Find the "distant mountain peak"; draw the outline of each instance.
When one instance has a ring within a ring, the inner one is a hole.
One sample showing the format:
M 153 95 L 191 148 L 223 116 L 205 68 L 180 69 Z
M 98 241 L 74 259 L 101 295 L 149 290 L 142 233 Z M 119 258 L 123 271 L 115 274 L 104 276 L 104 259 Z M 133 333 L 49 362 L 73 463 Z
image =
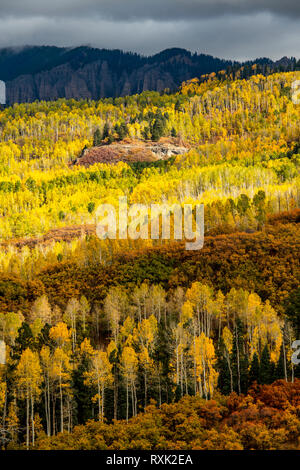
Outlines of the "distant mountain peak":
M 148 57 L 133 53 L 116 50 L 99 49 L 88 46 L 80 46 L 72 48 L 63 48 L 48 46 L 29 46 L 18 49 L 0 50 L 0 79 L 7 83 L 7 102 L 11 104 L 17 102 L 30 102 L 36 100 L 51 100 L 59 98 L 94 99 L 140 93 L 146 90 L 153 90 L 161 92 L 167 88 L 171 90 L 177 89 L 183 81 L 205 74 L 221 70 L 229 66 L 232 62 L 215 58 L 211 56 L 194 54 L 183 48 L 170 48 Z

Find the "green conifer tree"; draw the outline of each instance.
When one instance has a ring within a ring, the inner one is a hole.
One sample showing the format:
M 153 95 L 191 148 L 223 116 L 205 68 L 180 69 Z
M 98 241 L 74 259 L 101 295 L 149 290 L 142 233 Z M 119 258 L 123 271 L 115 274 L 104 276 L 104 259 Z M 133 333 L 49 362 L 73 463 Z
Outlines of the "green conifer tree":
M 273 380 L 273 372 L 272 363 L 271 363 L 269 350 L 267 344 L 266 344 L 261 355 L 260 368 L 259 373 L 260 371 L 260 380 L 259 380 L 261 384 L 271 384 Z
M 260 368 L 259 359 L 257 353 L 254 353 L 251 363 L 249 374 L 249 382 L 250 386 L 255 380 L 258 384 L 260 381 Z
M 93 146 L 99 146 L 101 143 L 102 139 L 101 132 L 99 128 L 97 128 L 94 134 L 93 139 Z

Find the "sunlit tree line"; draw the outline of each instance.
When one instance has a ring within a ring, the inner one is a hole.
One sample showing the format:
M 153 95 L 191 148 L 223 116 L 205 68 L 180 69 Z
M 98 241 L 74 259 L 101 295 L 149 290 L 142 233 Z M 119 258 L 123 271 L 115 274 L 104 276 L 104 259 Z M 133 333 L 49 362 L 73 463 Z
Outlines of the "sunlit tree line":
M 289 359 L 289 348 L 294 336 L 293 328 L 278 316 L 268 301 L 263 302 L 257 294 L 234 288 L 225 295 L 200 282 L 195 282 L 185 291 L 179 287 L 170 294 L 161 287 L 145 282 L 129 292 L 121 287 L 112 287 L 101 306 L 92 306 L 85 297 L 70 299 L 64 310 L 50 305 L 46 296 L 39 297 L 33 304 L 29 315 L 24 316 L 21 312 L 1 314 L 0 319 L 1 338 L 5 341 L 7 352 L 7 363 L 1 366 L 0 398 L 2 435 L 8 440 L 24 440 L 27 446 L 34 445 L 36 434 L 42 428 L 48 436 L 61 432 L 71 432 L 75 424 L 90 418 L 100 420 L 134 416 L 154 399 L 160 404 L 176 400 L 185 395 L 197 395 L 207 400 L 212 398 L 216 391 L 244 393 L 253 382 L 270 383 L 277 378 L 293 381 L 295 375 Z

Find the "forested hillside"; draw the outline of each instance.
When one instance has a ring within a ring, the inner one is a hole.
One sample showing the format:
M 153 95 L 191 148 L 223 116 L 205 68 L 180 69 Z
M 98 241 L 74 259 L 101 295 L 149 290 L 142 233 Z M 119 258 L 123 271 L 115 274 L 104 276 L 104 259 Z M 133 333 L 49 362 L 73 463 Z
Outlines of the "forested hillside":
M 198 397 L 185 397 L 175 404 L 164 404 L 159 408 L 150 404 L 144 413 L 130 419 L 128 423 L 119 420 L 113 424 L 99 423 L 90 420 L 87 426 L 76 426 L 72 434 L 68 435 L 61 435 L 49 438 L 42 434 L 37 443 L 37 449 L 58 450 L 66 449 L 73 450 L 211 450 L 288 450 L 294 449 L 298 446 L 299 430 L 299 418 L 296 411 L 299 407 L 299 380 L 292 384 L 282 381 L 278 381 L 271 385 L 260 386 L 252 388 L 246 396 L 233 394 L 228 398 L 216 396 L 214 400 L 206 401 Z
M 216 74 L 184 82 L 177 93 L 146 92 L 136 95 L 92 101 L 64 100 L 15 105 L 0 111 L 0 334 L 6 348 L 6 363 L 0 365 L 0 437 L 2 446 L 8 448 L 138 449 L 269 449 L 298 448 L 300 431 L 298 394 L 300 370 L 291 360 L 293 342 L 300 334 L 299 298 L 300 294 L 299 245 L 300 193 L 299 183 L 300 145 L 300 106 L 292 102 L 292 83 L 300 78 L 300 72 L 275 73 L 267 76 L 257 73 L 256 65 L 250 65 L 254 76 L 244 79 L 242 70 Z M 119 196 L 127 196 L 128 203 L 205 204 L 205 239 L 203 250 L 187 251 L 184 243 L 173 240 L 101 240 L 95 235 L 96 209 L 103 202 L 118 207 Z M 80 165 L 81 157 L 94 148 L 104 155 L 126 146 L 126 161 Z M 153 158 L 143 154 L 147 145 L 172 145 L 175 153 L 171 158 Z M 138 153 L 129 150 L 138 142 L 142 145 Z M 176 148 L 187 149 L 176 156 Z

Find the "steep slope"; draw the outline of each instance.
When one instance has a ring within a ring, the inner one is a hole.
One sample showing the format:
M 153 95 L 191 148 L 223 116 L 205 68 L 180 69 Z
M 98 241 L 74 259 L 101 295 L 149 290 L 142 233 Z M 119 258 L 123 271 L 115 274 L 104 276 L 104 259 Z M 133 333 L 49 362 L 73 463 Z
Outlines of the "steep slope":
M 189 51 L 179 48 L 171 48 L 149 57 L 119 50 L 98 49 L 89 47 L 65 48 L 50 46 L 28 46 L 21 48 L 10 48 L 0 49 L 0 80 L 6 81 L 7 95 L 6 103 L 10 105 L 17 102 L 31 102 L 37 100 L 54 100 L 58 98 L 94 99 L 123 96 L 139 93 L 147 90 L 162 91 L 166 89 L 175 90 L 183 81 L 222 70 L 237 71 L 241 77 L 246 78 L 253 73 L 252 64 L 257 64 L 259 73 L 268 74 L 277 71 L 294 70 L 298 68 L 296 59 L 285 57 L 276 62 L 266 58 L 257 59 L 243 64 L 227 60 L 223 60 L 204 54 L 193 54 Z
M 0 79 L 6 81 L 7 91 L 7 103 L 12 104 L 16 102 L 31 102 L 35 100 L 53 100 L 61 97 L 70 98 L 97 99 L 105 97 L 123 96 L 149 90 L 161 91 L 167 88 L 174 90 L 181 82 L 200 75 L 218 71 L 232 65 L 231 61 L 222 60 L 203 54 L 197 55 L 183 49 L 178 48 L 166 50 L 151 57 L 144 57 L 131 53 L 127 53 L 117 50 L 112 51 L 82 47 L 71 49 L 52 47 L 27 47 L 22 49 L 4 49 L 0 51 Z

